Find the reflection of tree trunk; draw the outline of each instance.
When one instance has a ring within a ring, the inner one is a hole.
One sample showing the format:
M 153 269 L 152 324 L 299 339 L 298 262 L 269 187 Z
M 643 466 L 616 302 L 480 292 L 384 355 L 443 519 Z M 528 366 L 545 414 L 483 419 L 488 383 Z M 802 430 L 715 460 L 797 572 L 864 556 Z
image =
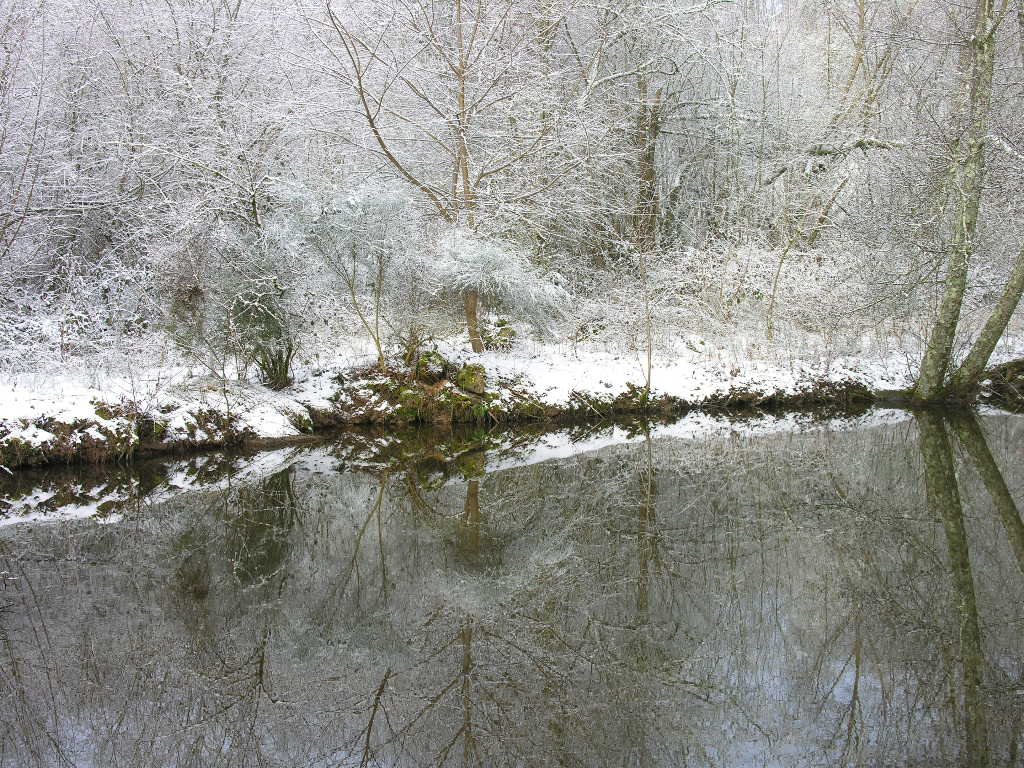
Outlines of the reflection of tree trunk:
M 290 535 L 298 516 L 298 505 L 292 484 L 292 468 L 289 467 L 264 479 L 258 487 L 240 490 L 237 497 L 238 511 L 230 522 L 233 569 L 238 580 L 243 584 L 249 585 L 268 580 L 283 567 L 290 550 Z
M 943 418 L 932 411 L 917 414 L 920 447 L 925 467 L 925 480 L 929 509 L 942 519 L 947 539 L 959 627 L 960 657 L 963 670 L 964 708 L 966 747 L 965 764 L 983 766 L 988 764 L 988 743 L 984 711 L 981 693 L 983 657 L 976 599 L 961 505 L 955 473 L 952 450 Z
M 958 414 L 951 420 L 957 438 L 966 451 L 979 474 L 993 502 L 1016 556 L 1019 568 L 1024 572 L 1024 523 L 1002 475 L 988 446 L 984 435 L 974 414 L 968 413 Z
M 852 659 L 854 664 L 853 673 L 853 681 L 850 699 L 845 740 L 842 756 L 844 762 L 853 762 L 856 757 L 861 745 L 861 728 L 857 726 L 861 708 L 860 684 L 862 679 L 863 665 L 863 640 L 861 608 L 858 603 L 853 617 L 854 627 L 854 641 Z
M 374 696 L 372 707 L 367 725 L 364 730 L 365 738 L 360 764 L 360 768 L 364 768 L 368 766 L 373 756 L 372 741 L 374 723 L 378 712 L 381 708 L 382 701 L 387 685 L 389 679 L 392 673 L 390 666 L 386 671 Z
M 639 620 L 643 623 L 649 622 L 650 566 L 656 555 L 654 535 L 656 487 L 654 476 L 652 451 L 649 432 L 646 437 L 646 465 L 642 471 L 642 496 L 638 511 L 638 566 L 636 607 Z
M 472 759 L 476 750 L 472 722 L 472 671 L 473 667 L 472 650 L 472 642 L 473 630 L 471 621 L 467 619 L 460 633 L 463 651 L 462 668 L 463 740 L 463 765 L 468 766 L 472 764 Z
M 467 554 L 479 555 L 480 547 L 480 538 L 481 518 L 479 500 L 479 480 L 469 480 L 468 483 L 462 518 L 460 522 L 458 539 L 460 548 Z

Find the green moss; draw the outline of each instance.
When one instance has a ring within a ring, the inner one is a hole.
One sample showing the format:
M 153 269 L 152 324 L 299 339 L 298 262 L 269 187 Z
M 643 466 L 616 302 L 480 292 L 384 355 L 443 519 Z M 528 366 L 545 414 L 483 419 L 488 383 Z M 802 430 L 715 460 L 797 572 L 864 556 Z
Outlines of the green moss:
M 0 465 L 11 467 L 39 464 L 35 459 L 41 455 L 41 451 L 27 442 L 17 438 L 9 438 L 0 443 Z
M 296 430 L 303 434 L 312 434 L 314 430 L 312 418 L 308 412 L 290 411 L 286 414 L 289 421 Z
M 397 408 L 395 414 L 398 420 L 405 422 L 418 421 L 426 411 L 429 405 L 425 392 L 415 385 L 409 385 L 399 390 L 397 397 Z
M 458 372 L 455 383 L 460 388 L 468 392 L 480 395 L 484 394 L 486 390 L 486 376 L 484 366 L 477 364 L 466 364 Z
M 445 415 L 445 421 L 459 423 L 488 421 L 489 415 L 488 404 L 486 398 L 468 394 L 453 387 L 447 387 L 437 392 L 437 407 L 439 412 Z
M 197 445 L 213 446 L 218 445 L 234 445 L 253 435 L 248 429 L 239 429 L 237 425 L 237 417 L 215 409 L 200 409 L 189 414 L 190 418 L 186 423 L 185 428 L 191 442 Z M 200 436 L 199 431 L 205 432 L 205 436 Z
M 140 416 L 136 422 L 136 432 L 140 440 L 147 441 L 161 441 L 167 432 L 167 423 L 161 420 L 155 419 L 149 416 Z
M 415 363 L 414 374 L 416 380 L 429 384 L 433 384 L 439 382 L 447 377 L 452 366 L 445 358 L 436 351 L 430 350 L 420 354 Z
M 110 420 L 115 418 L 115 414 L 110 406 L 102 403 L 96 403 L 94 409 L 95 412 L 98 417 L 104 420 Z

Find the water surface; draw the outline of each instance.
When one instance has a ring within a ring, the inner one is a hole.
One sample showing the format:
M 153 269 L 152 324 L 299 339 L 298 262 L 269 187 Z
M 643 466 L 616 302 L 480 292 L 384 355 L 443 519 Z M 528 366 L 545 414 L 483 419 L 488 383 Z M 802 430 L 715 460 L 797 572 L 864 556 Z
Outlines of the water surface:
M 712 433 L 620 426 L 616 444 L 601 447 L 594 435 L 415 435 L 396 440 L 368 433 L 334 445 L 241 457 L 218 454 L 133 468 L 22 474 L 3 489 L 9 524 L 0 530 L 0 766 L 410 766 L 454 765 L 679 766 L 1020 765 L 1024 719 L 1024 462 L 1024 417 L 921 414 L 870 426 L 818 425 L 813 430 Z M 597 450 L 571 455 L 572 440 Z

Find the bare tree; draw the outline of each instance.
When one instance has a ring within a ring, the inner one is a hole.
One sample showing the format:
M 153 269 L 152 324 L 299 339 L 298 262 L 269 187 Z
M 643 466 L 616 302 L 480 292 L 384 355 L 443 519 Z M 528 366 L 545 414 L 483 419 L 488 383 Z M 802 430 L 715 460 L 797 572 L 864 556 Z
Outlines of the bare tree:
M 538 81 L 533 78 L 543 59 L 547 28 L 536 24 L 532 8 L 509 0 L 451 0 L 439 3 L 426 2 L 375 4 L 368 10 L 349 5 L 343 12 L 329 1 L 325 20 L 314 31 L 333 61 L 326 73 L 354 94 L 356 109 L 370 134 L 370 150 L 399 178 L 416 189 L 437 217 L 448 225 L 488 235 L 504 235 L 503 212 L 549 194 L 578 163 L 557 149 L 558 133 L 568 108 L 555 98 L 561 88 L 559 72 L 551 70 Z M 474 351 L 483 351 L 478 318 L 480 296 L 473 287 L 465 288 L 462 298 L 469 339 Z
M 914 394 L 917 399 L 926 401 L 940 399 L 947 395 L 961 396 L 976 386 L 989 357 L 1024 291 L 1024 250 L 1002 298 L 977 343 L 947 387 L 946 380 L 966 289 L 970 262 L 977 249 L 979 213 L 985 178 L 985 156 L 989 113 L 991 105 L 997 31 L 1008 10 L 1008 1 L 979 0 L 973 10 L 973 23 L 958 42 L 962 49 L 961 61 L 962 93 L 958 95 L 954 106 L 955 132 L 951 139 L 948 188 L 953 198 L 952 213 L 952 240 L 949 250 L 944 292 L 923 359 Z

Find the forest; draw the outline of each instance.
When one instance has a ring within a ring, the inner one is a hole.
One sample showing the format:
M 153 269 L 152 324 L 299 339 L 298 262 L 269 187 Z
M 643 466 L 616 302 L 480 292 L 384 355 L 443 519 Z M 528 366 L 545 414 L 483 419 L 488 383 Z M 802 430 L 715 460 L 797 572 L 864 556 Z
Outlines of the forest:
M 351 395 L 438 420 L 407 383 L 458 382 L 459 409 L 501 419 L 496 402 L 520 386 L 538 414 L 558 399 L 595 406 L 603 393 L 694 404 L 738 389 L 788 393 L 808 378 L 902 393 L 914 401 L 971 400 L 993 364 L 1024 357 L 1019 301 L 1024 285 L 1024 0 L 709 0 L 325 0 L 4 0 L 0 7 L 0 348 L 6 441 L 0 464 L 15 464 L 74 420 L 85 402 L 112 436 L 119 416 L 156 421 L 199 393 L 232 418 L 258 400 L 289 430 L 305 431 L 319 419 L 281 406 L 282 390 L 305 404 L 338 402 L 337 381 L 378 382 Z M 190 409 L 191 436 L 216 429 Z M 380 377 L 407 382 L 383 393 Z
M 425 766 L 1020 767 L 1024 753 L 1024 309 L 1024 0 L 0 0 L 0 767 L 312 768 Z

